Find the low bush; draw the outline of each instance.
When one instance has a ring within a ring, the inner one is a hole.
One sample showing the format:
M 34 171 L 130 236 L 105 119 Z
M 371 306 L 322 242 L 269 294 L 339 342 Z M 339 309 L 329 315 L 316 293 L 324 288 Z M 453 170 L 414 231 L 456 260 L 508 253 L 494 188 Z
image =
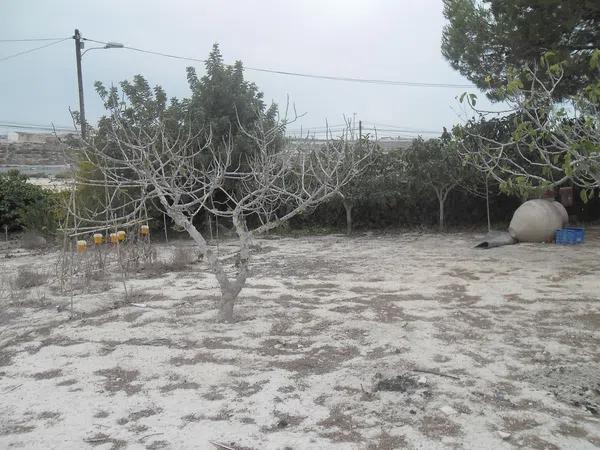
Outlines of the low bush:
M 28 177 L 15 170 L 0 174 L 0 226 L 10 231 L 21 230 L 33 230 L 43 233 L 51 233 L 55 231 L 64 216 L 64 206 L 67 193 L 49 191 L 28 182 Z
M 49 277 L 48 274 L 42 271 L 38 270 L 31 269 L 26 267 L 22 267 L 18 269 L 17 274 L 13 280 L 13 287 L 16 289 L 28 289 L 44 285 L 47 281 Z

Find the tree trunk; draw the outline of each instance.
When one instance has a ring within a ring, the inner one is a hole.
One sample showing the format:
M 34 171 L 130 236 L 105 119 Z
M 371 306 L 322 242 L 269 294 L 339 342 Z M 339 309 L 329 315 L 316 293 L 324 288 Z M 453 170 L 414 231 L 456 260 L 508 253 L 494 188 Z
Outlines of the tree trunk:
M 491 232 L 491 223 L 490 213 L 489 192 L 489 183 L 488 176 L 486 176 L 486 210 L 487 216 L 488 232 Z
M 351 235 L 352 231 L 352 211 L 353 205 L 351 201 L 345 198 L 342 202 L 343 205 L 346 213 L 346 233 L 347 235 Z
M 240 248 L 238 272 L 235 278 L 231 280 L 224 269 L 216 254 L 211 250 L 203 237 L 200 233 L 193 225 L 191 221 L 180 212 L 170 207 L 165 197 L 161 195 L 160 200 L 166 210 L 168 215 L 174 220 L 176 224 L 184 228 L 197 245 L 202 255 L 206 260 L 209 267 L 215 276 L 219 284 L 221 292 L 220 313 L 221 319 L 227 322 L 233 322 L 233 308 L 236 300 L 240 292 L 245 285 L 248 274 L 248 267 L 250 252 L 250 235 L 247 230 L 244 219 L 239 212 L 233 216 L 233 221 L 240 240 Z
M 233 322 L 233 309 L 235 301 L 235 297 L 231 293 L 227 293 L 222 295 L 220 306 L 220 318 L 221 320 L 229 323 Z
M 439 231 L 442 232 L 444 231 L 444 208 L 445 198 L 443 197 L 439 197 Z

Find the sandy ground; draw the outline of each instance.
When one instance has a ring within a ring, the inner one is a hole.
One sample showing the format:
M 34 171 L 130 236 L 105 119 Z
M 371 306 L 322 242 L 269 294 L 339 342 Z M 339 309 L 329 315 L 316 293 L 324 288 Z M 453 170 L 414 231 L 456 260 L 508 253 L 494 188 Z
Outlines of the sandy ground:
M 122 286 L 116 281 L 100 280 L 74 299 L 77 317 L 69 321 L 68 299 L 48 285 L 3 295 L 0 324 L 0 448 L 113 449 L 173 448 L 300 449 L 485 448 L 585 449 L 600 448 L 600 230 L 587 230 L 587 243 L 577 247 L 525 244 L 488 250 L 473 250 L 477 234 L 412 234 L 260 239 L 249 286 L 241 293 L 234 325 L 216 321 L 216 282 L 201 263 L 155 277 L 142 273 L 128 283 L 134 299 L 124 303 Z M 57 255 L 23 255 L 1 260 L 6 278 L 20 266 L 51 270 Z

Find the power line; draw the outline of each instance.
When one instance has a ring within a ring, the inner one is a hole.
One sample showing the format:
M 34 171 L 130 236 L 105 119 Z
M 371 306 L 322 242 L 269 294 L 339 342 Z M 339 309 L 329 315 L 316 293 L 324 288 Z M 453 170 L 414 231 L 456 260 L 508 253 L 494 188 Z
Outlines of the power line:
M 0 39 L 0 42 L 4 42 L 8 43 L 15 42 L 26 42 L 47 41 L 52 41 L 64 39 L 61 36 L 56 38 L 38 38 L 18 39 Z M 69 39 L 70 37 L 65 38 L 65 39 Z
M 4 123 L 0 122 L 0 128 L 24 129 L 40 130 L 51 131 L 63 131 L 76 132 L 75 128 L 59 127 L 53 127 L 42 125 L 22 124 L 8 123 Z
M 37 47 L 24 51 L 20 52 L 1 58 L 0 57 L 0 62 L 26 54 L 42 49 L 58 44 L 65 41 L 66 40 L 71 39 L 71 37 L 67 37 L 67 38 L 60 39 L 45 45 L 39 46 L 41 47 Z
M 244 66 L 245 70 L 307 78 L 332 80 L 333 81 L 339 81 L 354 82 L 370 84 L 416 87 L 451 88 L 471 88 L 475 86 L 469 84 L 433 83 L 400 81 L 396 80 L 374 79 L 370 79 L 314 74 L 302 73 L 287 71 Z M 148 50 L 127 46 L 123 46 L 123 48 L 137 52 L 181 60 L 206 63 L 206 59 L 188 57 Z M 100 44 L 108 45 L 107 42 L 84 38 L 84 40 Z M 224 64 L 229 67 L 234 67 L 230 64 Z
M 25 122 L 24 122 L 8 120 L 4 120 L 0 119 L 0 123 L 15 125 L 36 126 L 48 126 L 44 124 Z M 69 129 L 74 128 L 70 125 L 56 125 L 51 121 L 47 123 L 49 123 L 56 127 L 61 128 Z

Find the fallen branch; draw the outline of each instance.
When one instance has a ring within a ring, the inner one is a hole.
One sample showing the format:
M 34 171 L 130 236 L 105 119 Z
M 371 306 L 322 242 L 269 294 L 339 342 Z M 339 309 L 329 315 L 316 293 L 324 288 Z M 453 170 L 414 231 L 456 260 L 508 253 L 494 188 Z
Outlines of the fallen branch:
M 112 439 L 108 436 L 103 436 L 105 437 L 92 438 L 88 439 L 84 439 L 84 442 L 91 443 L 106 442 L 110 442 Z
M 20 384 L 18 385 L 17 385 L 13 387 L 2 392 L 2 394 L 5 394 L 13 391 L 22 386 L 24 384 Z
M 165 433 L 158 432 L 156 433 L 154 433 L 146 435 L 140 438 L 140 441 L 144 441 L 146 438 L 159 435 L 163 435 Z
M 228 446 L 224 444 L 209 440 L 209 443 L 220 449 L 231 450 L 235 450 L 235 448 Z
M 460 380 L 460 378 L 456 376 L 448 374 L 441 373 L 433 370 L 421 369 L 412 369 L 411 372 L 425 373 L 434 375 L 453 379 Z

